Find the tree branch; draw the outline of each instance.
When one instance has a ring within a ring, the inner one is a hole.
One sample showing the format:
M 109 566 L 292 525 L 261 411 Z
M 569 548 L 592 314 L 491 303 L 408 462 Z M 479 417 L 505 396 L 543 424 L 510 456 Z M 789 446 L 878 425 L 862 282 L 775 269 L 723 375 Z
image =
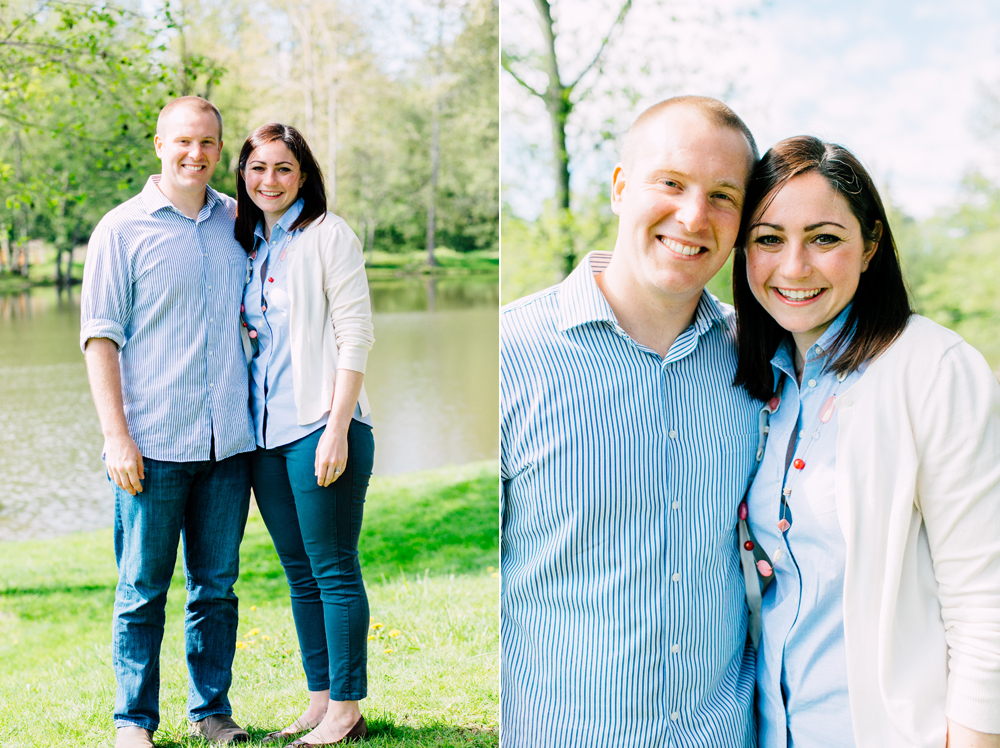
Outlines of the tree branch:
M 571 92 L 585 75 L 597 64 L 610 41 L 616 29 L 622 25 L 627 14 L 631 8 L 632 0 L 626 0 L 622 6 L 617 17 L 611 26 L 594 57 L 573 82 L 566 86 Z
M 519 84 L 534 96 L 544 99 L 544 94 L 536 90 L 517 75 L 511 67 L 512 58 L 505 52 L 501 52 L 501 64 L 504 70 Z

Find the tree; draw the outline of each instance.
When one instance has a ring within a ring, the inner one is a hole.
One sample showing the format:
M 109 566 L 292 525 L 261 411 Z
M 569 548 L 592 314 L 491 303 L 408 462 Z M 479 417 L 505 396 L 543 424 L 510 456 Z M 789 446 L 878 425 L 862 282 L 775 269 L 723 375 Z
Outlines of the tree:
M 149 60 L 149 42 L 139 17 L 125 9 L 48 0 L 33 3 L 13 0 L 0 3 L 0 192 L 4 206 L 0 229 L 6 251 L 0 253 L 0 263 L 10 266 L 8 232 L 13 232 L 15 250 L 31 236 L 52 240 L 57 249 L 56 267 L 59 280 L 65 280 L 61 256 L 88 237 L 95 203 L 107 202 L 109 185 L 114 193 L 126 188 L 143 129 L 142 124 L 155 117 L 163 75 Z M 27 275 L 27 256 L 19 251 L 19 271 Z M 98 188 L 95 177 L 105 177 Z
M 553 172 L 556 188 L 555 205 L 559 222 L 563 225 L 560 235 L 565 275 L 573 269 L 576 258 L 568 226 L 570 206 L 570 156 L 567 147 L 566 129 L 569 118 L 576 106 L 587 97 L 591 88 L 580 85 L 593 70 L 599 76 L 606 51 L 616 31 L 620 30 L 632 5 L 632 0 L 626 0 L 617 6 L 617 14 L 599 43 L 595 52 L 577 73 L 575 77 L 565 80 L 557 52 L 557 33 L 552 4 L 547 0 L 534 0 L 543 41 L 539 64 L 534 70 L 543 72 L 547 82 L 544 88 L 529 83 L 521 68 L 532 67 L 532 56 L 509 49 L 502 50 L 501 59 L 504 70 L 526 91 L 543 102 L 550 121 L 553 158 Z

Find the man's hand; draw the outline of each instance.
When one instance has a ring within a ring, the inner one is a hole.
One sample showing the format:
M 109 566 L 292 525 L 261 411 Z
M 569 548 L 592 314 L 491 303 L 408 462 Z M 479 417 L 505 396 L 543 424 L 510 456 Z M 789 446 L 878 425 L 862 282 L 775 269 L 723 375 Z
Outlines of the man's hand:
M 145 478 L 143 462 L 141 453 L 134 440 L 126 433 L 125 436 L 107 437 L 104 444 L 105 462 L 108 473 L 113 482 L 131 495 L 142 492 L 143 488 L 140 481 Z
M 141 481 L 145 477 L 141 452 L 129 433 L 124 412 L 117 344 L 108 338 L 92 338 L 87 341 L 85 354 L 93 398 L 105 438 L 105 461 L 109 476 L 118 486 L 132 495 L 142 491 Z
M 336 428 L 333 423 L 329 423 L 319 441 L 317 447 L 314 467 L 318 485 L 325 487 L 336 481 L 342 474 L 345 468 L 348 457 L 348 438 L 347 429 Z

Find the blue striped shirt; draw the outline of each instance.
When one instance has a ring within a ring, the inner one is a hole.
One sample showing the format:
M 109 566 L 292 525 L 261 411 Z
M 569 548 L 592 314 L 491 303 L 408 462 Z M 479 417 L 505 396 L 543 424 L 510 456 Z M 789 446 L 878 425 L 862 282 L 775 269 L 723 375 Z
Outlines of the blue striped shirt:
M 176 462 L 209 460 L 213 439 L 217 460 L 256 448 L 248 404 L 248 379 L 246 361 L 240 340 L 239 312 L 248 260 L 245 251 L 234 239 L 235 200 L 207 188 L 206 202 L 195 221 L 185 216 L 157 189 L 158 174 L 148 180 L 142 192 L 106 214 L 94 230 L 88 248 L 81 299 L 81 348 L 91 338 L 108 338 L 118 345 L 125 415 L 129 432 L 145 457 Z
M 737 545 L 737 509 L 748 482 L 756 446 L 758 404 L 732 382 L 736 367 L 734 314 L 707 293 L 702 294 L 693 323 L 678 337 L 665 357 L 635 342 L 621 328 L 592 276 L 607 264 L 608 253 L 591 253 L 563 283 L 503 308 L 501 330 L 501 745 L 516 746 L 754 746 L 753 712 L 754 660 L 746 644 L 747 616 Z

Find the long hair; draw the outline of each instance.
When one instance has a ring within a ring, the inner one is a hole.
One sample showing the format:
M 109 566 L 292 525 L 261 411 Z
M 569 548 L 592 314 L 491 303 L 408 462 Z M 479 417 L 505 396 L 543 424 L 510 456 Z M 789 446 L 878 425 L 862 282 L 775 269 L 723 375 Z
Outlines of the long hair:
M 768 314 L 753 295 L 747 277 L 747 257 L 749 229 L 767 209 L 777 192 L 794 177 L 809 172 L 817 172 L 844 199 L 860 225 L 865 243 L 877 242 L 876 250 L 860 280 L 845 325 L 830 346 L 830 360 L 825 369 L 841 374 L 850 373 L 886 350 L 903 330 L 913 312 L 903 278 L 896 248 L 883 204 L 870 176 L 856 157 L 843 147 L 807 135 L 782 140 L 770 149 L 753 169 L 749 181 L 733 265 L 733 294 L 737 317 L 738 365 L 734 384 L 744 386 L 752 396 L 765 401 L 771 397 L 775 386 L 770 361 L 787 332 Z
M 254 152 L 263 145 L 278 140 L 286 145 L 298 162 L 302 173 L 306 178 L 297 195 L 305 201 L 300 214 L 289 228 L 290 232 L 309 224 L 316 219 L 325 216 L 327 206 L 324 182 L 321 170 L 305 139 L 296 128 L 278 123 L 271 123 L 260 127 L 249 136 L 241 148 L 237 173 L 237 215 L 235 223 L 235 237 L 248 254 L 252 251 L 255 243 L 254 232 L 258 223 L 263 217 L 263 212 L 252 200 L 247 191 L 244 175 L 248 161 Z

